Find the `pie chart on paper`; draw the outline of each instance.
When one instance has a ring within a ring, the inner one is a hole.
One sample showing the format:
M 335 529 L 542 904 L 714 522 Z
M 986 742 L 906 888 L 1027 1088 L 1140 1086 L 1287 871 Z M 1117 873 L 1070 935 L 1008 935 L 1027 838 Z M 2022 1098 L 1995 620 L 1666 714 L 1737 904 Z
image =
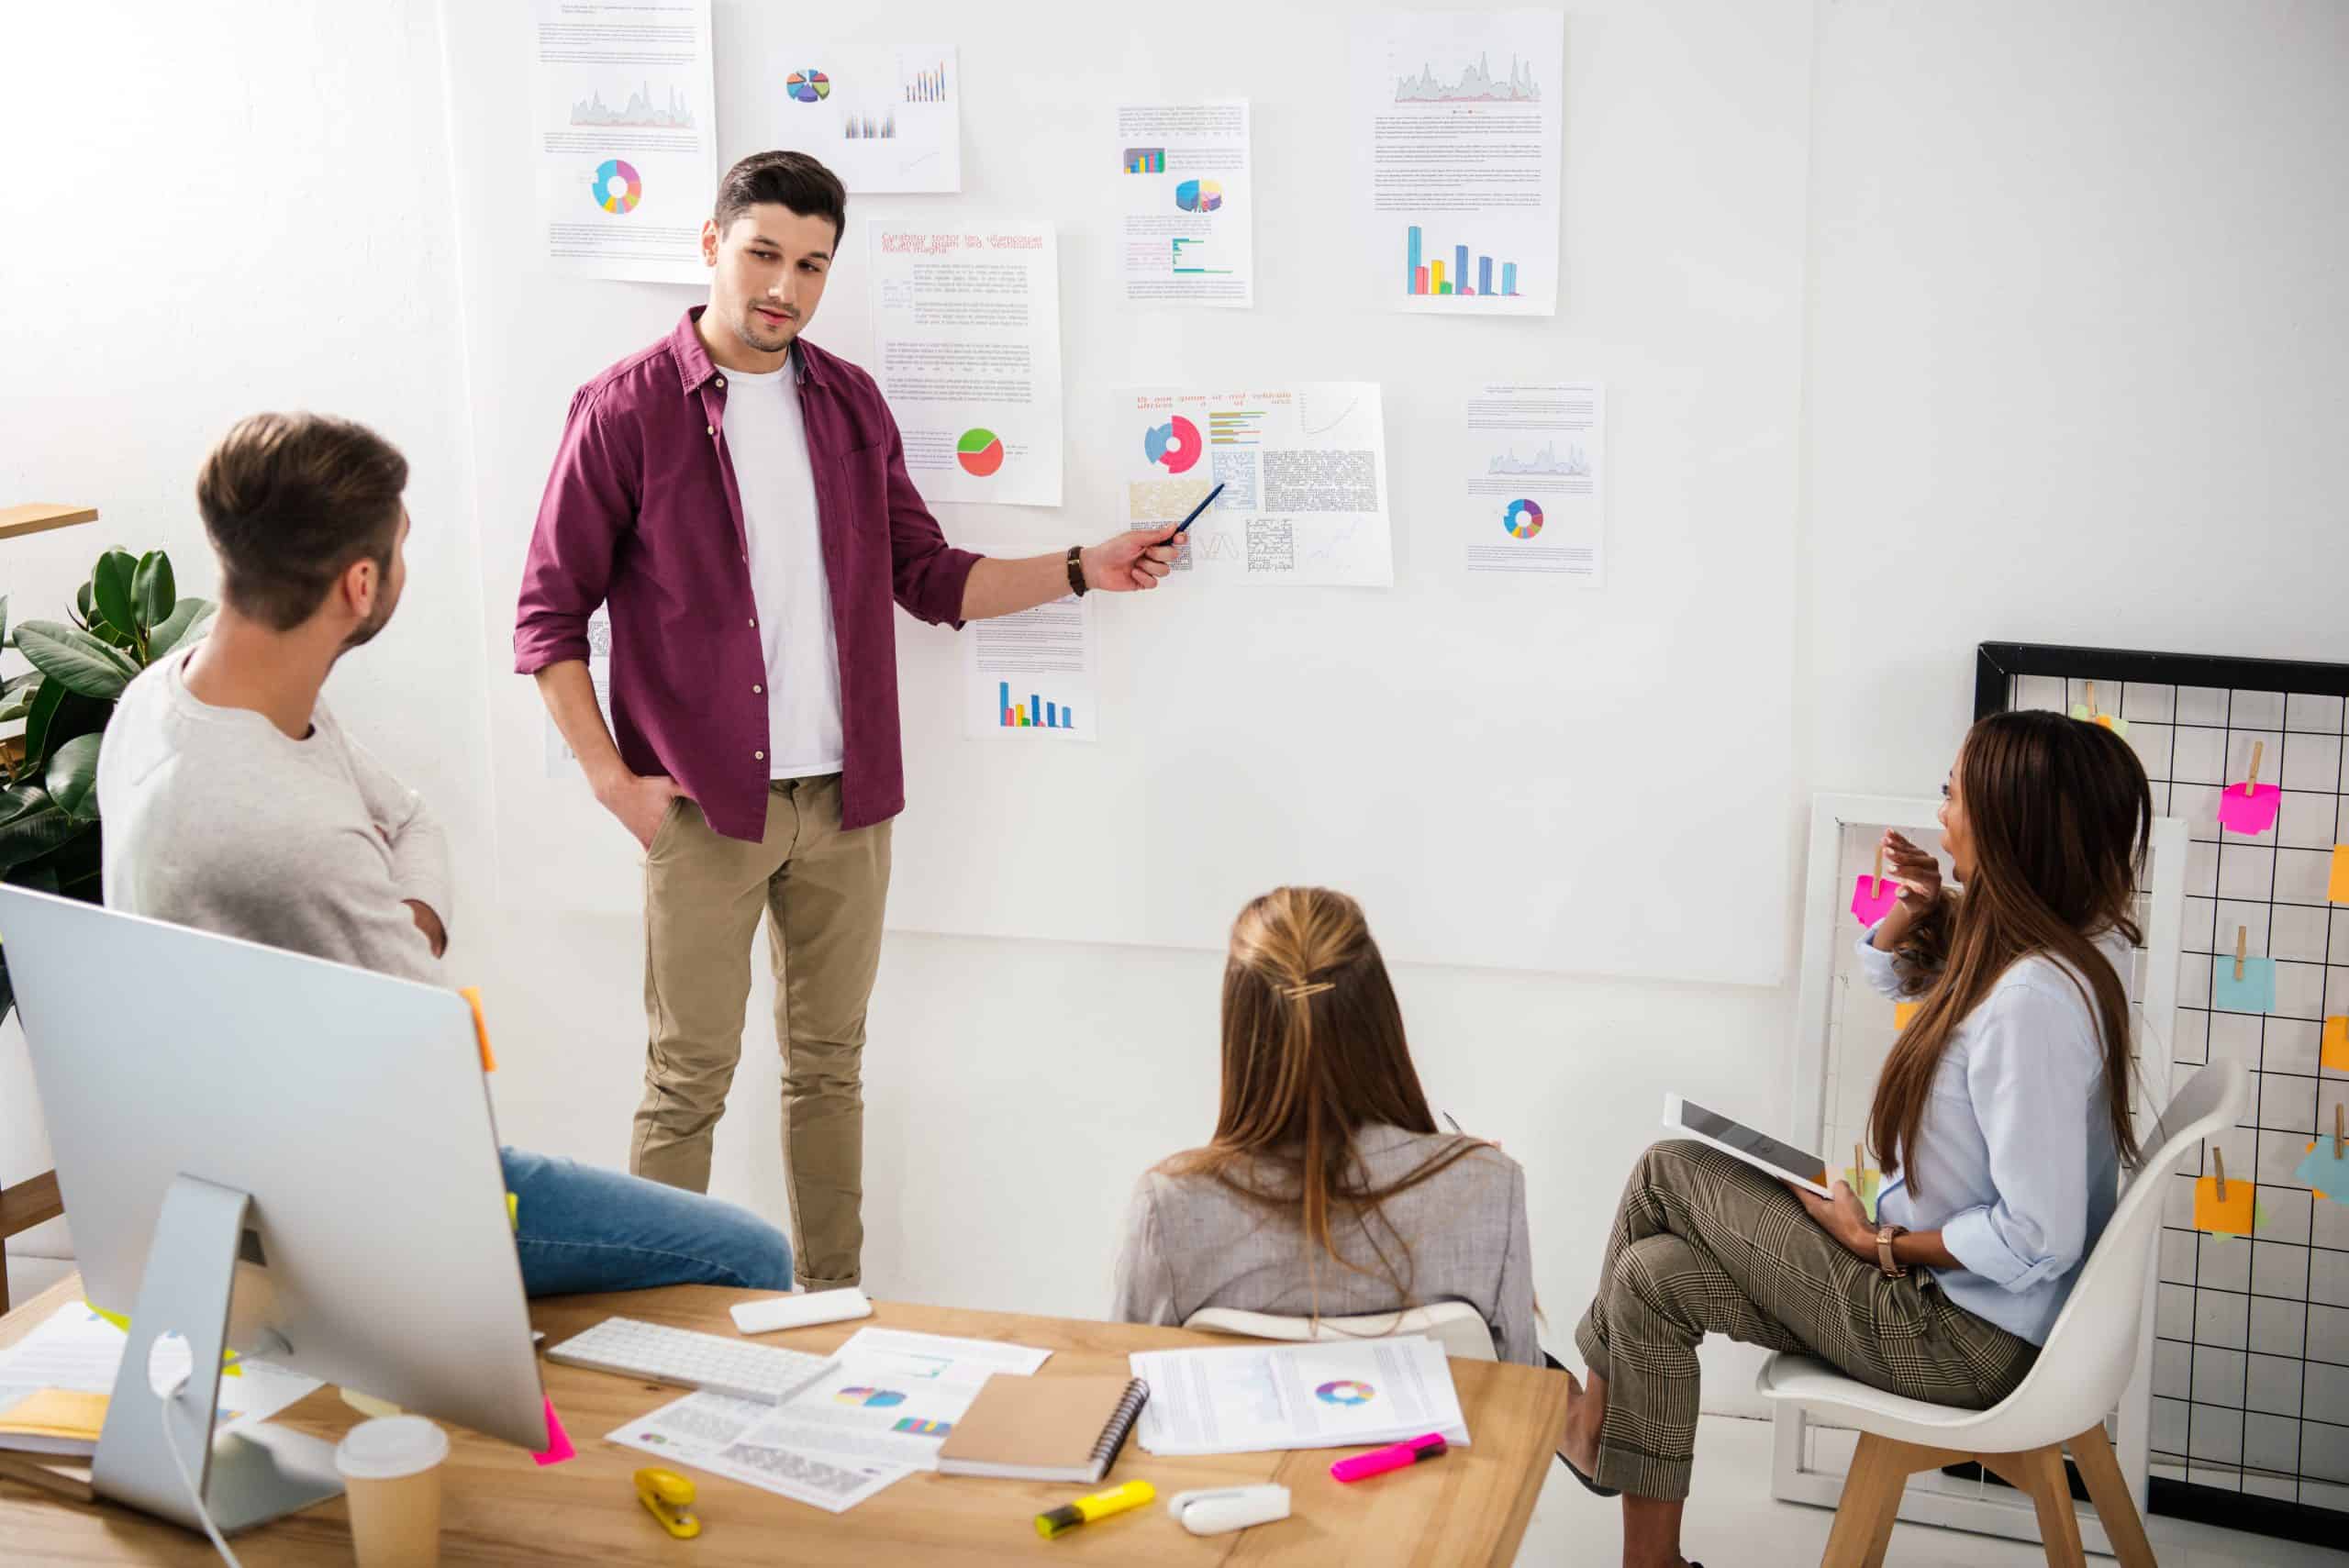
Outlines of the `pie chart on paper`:
M 994 432 L 984 428 L 974 428 L 963 432 L 957 441 L 956 461 L 964 471 L 978 478 L 991 476 L 1000 469 L 1006 454 L 1001 440 Z
M 1145 432 L 1144 448 L 1147 460 L 1154 465 L 1163 466 L 1169 473 L 1181 474 L 1193 467 L 1200 455 L 1202 442 L 1197 427 L 1184 416 L 1171 416 L 1167 423 L 1151 428 Z
M 1511 501 L 1505 509 L 1503 520 L 1505 530 L 1517 539 L 1531 539 L 1540 532 L 1543 525 L 1543 514 L 1537 503 L 1525 497 Z

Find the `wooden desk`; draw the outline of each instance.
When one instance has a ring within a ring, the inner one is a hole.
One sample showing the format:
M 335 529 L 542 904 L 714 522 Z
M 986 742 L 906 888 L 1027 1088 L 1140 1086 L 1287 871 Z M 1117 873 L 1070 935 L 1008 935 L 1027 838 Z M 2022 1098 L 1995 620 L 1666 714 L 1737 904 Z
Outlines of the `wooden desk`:
M 629 1476 L 650 1457 L 600 1440 L 603 1434 L 678 1396 L 678 1391 L 542 1362 L 545 1381 L 580 1455 L 542 1470 L 519 1450 L 454 1428 L 444 1482 L 442 1558 L 448 1568 L 491 1563 L 670 1563 L 718 1568 L 776 1562 L 926 1565 L 1033 1563 L 1205 1564 L 1509 1564 L 1565 1422 L 1564 1376 L 1519 1366 L 1453 1361 L 1452 1369 L 1474 1442 L 1436 1462 L 1343 1487 L 1329 1478 L 1330 1451 L 1160 1460 L 1130 1441 L 1104 1486 L 1137 1477 L 1153 1483 L 1161 1503 L 1046 1542 L 1034 1532 L 1032 1516 L 1092 1488 L 917 1473 L 841 1516 L 696 1471 L 704 1533 L 690 1542 L 669 1539 L 636 1503 Z M 114 1504 L 81 1507 L 0 1477 L 0 1538 L 12 1562 L 205 1564 L 217 1561 L 203 1539 Z M 1131 1350 L 1233 1341 L 1180 1330 L 885 1303 L 865 1322 L 889 1328 L 1021 1342 L 1055 1351 L 1038 1374 L 1125 1372 Z M 614 1313 L 731 1335 L 726 1306 L 763 1293 L 680 1287 L 621 1296 L 551 1298 L 532 1303 L 532 1323 L 558 1341 Z M 1167 1518 L 1163 1500 L 1182 1489 L 1270 1481 L 1292 1488 L 1292 1519 L 1229 1535 L 1195 1539 Z M 351 1562 L 345 1503 L 338 1498 L 236 1539 L 234 1548 L 249 1566 Z M 331 1440 L 360 1419 L 329 1387 L 312 1395 L 277 1419 Z M 81 1288 L 73 1276 L 0 1318 L 0 1346 L 10 1344 Z M 770 1337 L 793 1348 L 828 1351 L 864 1324 L 848 1322 Z

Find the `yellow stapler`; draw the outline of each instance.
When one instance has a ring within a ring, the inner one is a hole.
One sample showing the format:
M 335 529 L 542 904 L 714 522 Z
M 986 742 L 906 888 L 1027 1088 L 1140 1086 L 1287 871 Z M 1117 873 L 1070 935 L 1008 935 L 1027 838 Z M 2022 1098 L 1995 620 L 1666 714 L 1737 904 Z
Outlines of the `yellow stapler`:
M 690 1480 L 672 1471 L 656 1467 L 635 1470 L 633 1476 L 636 1492 L 640 1502 L 673 1537 L 683 1540 L 697 1537 L 701 1528 L 699 1519 L 687 1510 L 696 1498 L 696 1488 Z

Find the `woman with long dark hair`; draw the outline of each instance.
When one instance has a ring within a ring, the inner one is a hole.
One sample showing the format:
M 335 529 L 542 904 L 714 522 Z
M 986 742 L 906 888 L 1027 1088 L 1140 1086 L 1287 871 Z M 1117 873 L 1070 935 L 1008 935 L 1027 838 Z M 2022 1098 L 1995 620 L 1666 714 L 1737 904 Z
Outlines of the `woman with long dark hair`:
M 1594 1491 L 1623 1495 L 1626 1568 L 1676 1568 L 1698 1406 L 1697 1343 L 1709 1332 L 1820 1358 L 1876 1388 L 1957 1407 L 1987 1408 L 2020 1385 L 2114 1208 L 2121 1162 L 2134 1159 L 2126 972 L 2139 934 L 2131 909 L 2153 817 L 2150 788 L 2135 753 L 2110 729 L 2045 712 L 2010 712 L 1982 719 L 1967 734 L 1945 790 L 1943 838 L 1963 895 L 1944 891 L 1934 858 L 1895 833 L 1884 844 L 1902 889 L 1898 906 L 1861 942 L 1865 967 L 1879 991 L 1921 1002 L 1882 1069 L 1869 1118 L 1870 1140 L 1886 1179 L 1875 1223 L 1842 1182 L 1830 1201 L 1790 1187 L 1700 1143 L 1666 1141 L 1641 1158 L 1621 1200 L 1595 1297 L 1576 1333 L 1590 1379 L 1575 1396 L 1561 1455 Z
M 1502 1359 L 1539 1366 L 1522 1169 L 1490 1142 L 1438 1130 L 1408 1053 L 1399 1006 L 1358 904 L 1328 889 L 1284 886 L 1249 903 L 1234 925 L 1223 986 L 1221 1105 L 1211 1141 L 1146 1172 L 1136 1189 L 1118 1273 L 1115 1315 L 1124 1321 L 1178 1324 L 1206 1307 L 1318 1318 L 1391 1313 L 1447 1299 L 1470 1303 L 1484 1316 Z

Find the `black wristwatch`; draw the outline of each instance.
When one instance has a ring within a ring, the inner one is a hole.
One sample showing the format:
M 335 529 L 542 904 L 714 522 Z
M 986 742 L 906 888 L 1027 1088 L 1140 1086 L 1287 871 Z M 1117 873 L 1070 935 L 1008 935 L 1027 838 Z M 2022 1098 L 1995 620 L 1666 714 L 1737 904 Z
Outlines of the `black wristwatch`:
M 1083 546 L 1073 545 L 1069 549 L 1066 558 L 1066 571 L 1072 593 L 1080 597 L 1088 591 L 1081 561 Z

